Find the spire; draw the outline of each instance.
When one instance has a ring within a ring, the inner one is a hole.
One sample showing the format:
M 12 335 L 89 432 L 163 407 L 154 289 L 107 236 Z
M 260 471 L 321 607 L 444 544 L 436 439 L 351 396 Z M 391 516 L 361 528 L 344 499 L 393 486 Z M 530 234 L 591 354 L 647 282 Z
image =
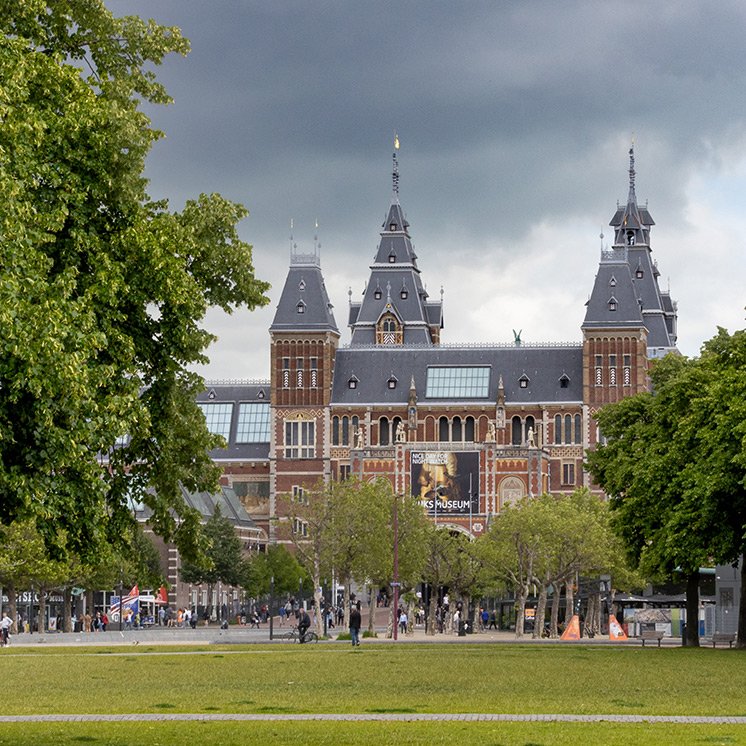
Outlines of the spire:
M 398 135 L 395 131 L 394 136 L 393 168 L 392 177 L 393 199 L 398 202 L 399 188 L 399 173 L 397 156 L 397 152 L 400 146 Z
M 629 158 L 630 162 L 629 171 L 629 185 L 628 204 L 637 204 L 635 189 L 635 177 L 636 175 L 635 170 L 634 147 L 634 138 L 632 144 L 629 150 Z

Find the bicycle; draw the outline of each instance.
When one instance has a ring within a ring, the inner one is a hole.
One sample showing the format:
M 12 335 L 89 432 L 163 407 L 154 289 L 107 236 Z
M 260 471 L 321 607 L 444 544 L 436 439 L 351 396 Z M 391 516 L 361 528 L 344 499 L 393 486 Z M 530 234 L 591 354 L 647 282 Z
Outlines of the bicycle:
M 301 643 L 298 627 L 294 626 L 285 636 L 286 640 L 293 643 L 297 642 Z M 303 643 L 305 644 L 314 643 L 318 643 L 319 639 L 318 635 L 310 629 L 305 632 Z

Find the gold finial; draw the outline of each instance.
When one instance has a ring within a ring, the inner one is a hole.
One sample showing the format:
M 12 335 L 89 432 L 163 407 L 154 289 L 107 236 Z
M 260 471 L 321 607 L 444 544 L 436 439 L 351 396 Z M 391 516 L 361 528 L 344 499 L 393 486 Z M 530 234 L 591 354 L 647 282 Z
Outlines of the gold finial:
M 400 149 L 400 144 L 399 140 L 398 135 L 395 130 L 394 137 L 394 147 L 396 150 Z

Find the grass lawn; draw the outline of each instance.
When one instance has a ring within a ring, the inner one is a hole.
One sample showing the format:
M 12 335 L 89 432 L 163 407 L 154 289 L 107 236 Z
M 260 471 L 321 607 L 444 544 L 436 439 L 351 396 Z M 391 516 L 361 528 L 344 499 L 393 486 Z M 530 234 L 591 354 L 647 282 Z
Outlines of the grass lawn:
M 359 649 L 324 643 L 315 646 L 257 645 L 178 649 L 163 647 L 8 649 L 0 651 L 0 669 L 3 673 L 2 714 L 99 713 L 529 713 L 746 716 L 746 659 L 742 651 L 682 648 L 656 648 L 567 645 L 365 644 Z M 620 739 L 632 744 L 746 743 L 746 726 L 606 723 L 314 722 L 3 723 L 0 727 L 0 743 L 175 743 L 187 738 L 203 744 L 278 743 L 297 737 L 308 743 L 351 743 L 369 739 L 376 743 L 579 744 Z

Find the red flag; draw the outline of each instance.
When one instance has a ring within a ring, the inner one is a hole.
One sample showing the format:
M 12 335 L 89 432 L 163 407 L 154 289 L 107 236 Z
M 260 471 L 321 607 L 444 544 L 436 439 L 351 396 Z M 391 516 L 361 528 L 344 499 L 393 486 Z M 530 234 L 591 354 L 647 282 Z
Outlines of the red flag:
M 161 586 L 158 591 L 156 595 L 155 602 L 157 604 L 161 604 L 168 605 L 168 597 L 167 592 L 164 586 Z

